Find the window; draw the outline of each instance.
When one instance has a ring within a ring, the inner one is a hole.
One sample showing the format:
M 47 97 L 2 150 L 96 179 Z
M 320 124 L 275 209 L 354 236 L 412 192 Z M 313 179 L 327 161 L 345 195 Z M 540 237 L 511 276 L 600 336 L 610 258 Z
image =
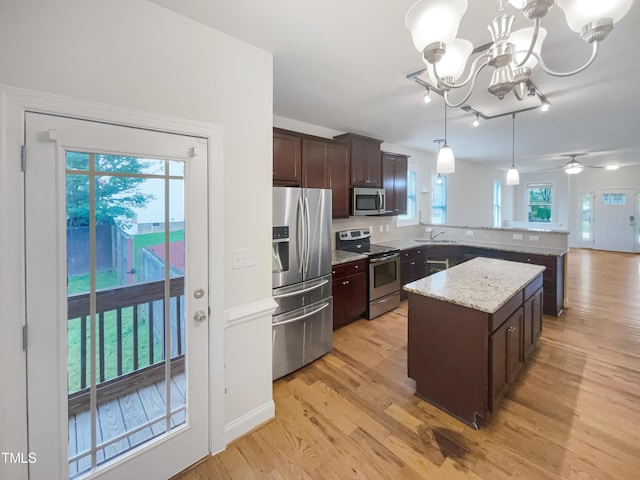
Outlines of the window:
M 431 224 L 447 224 L 447 177 L 440 175 L 433 175 L 432 202 L 432 215 Z
M 602 204 L 607 206 L 620 205 L 626 205 L 626 194 L 622 193 L 604 193 L 602 196 Z
M 497 180 L 494 180 L 493 185 L 493 228 L 501 228 L 501 182 Z
M 407 211 L 406 215 L 399 215 L 397 218 L 397 223 L 399 226 L 408 225 L 414 225 L 418 223 L 417 214 L 417 197 L 416 193 L 417 177 L 416 172 L 409 170 L 407 176 Z
M 528 183 L 526 187 L 527 215 L 528 222 L 541 223 L 549 223 L 552 221 L 553 199 L 553 183 Z

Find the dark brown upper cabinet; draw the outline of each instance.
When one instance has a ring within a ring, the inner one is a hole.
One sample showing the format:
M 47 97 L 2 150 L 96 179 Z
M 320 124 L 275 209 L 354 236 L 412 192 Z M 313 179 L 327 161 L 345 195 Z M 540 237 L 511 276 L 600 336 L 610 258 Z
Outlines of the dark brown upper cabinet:
M 350 150 L 351 174 L 351 185 L 362 187 L 382 187 L 380 155 L 380 145 L 383 141 L 351 133 L 347 133 L 334 137 L 334 139 L 347 143 Z
M 405 215 L 407 212 L 407 186 L 408 156 L 394 153 L 382 152 L 381 159 L 382 185 L 385 190 L 385 208 L 388 215 Z
M 301 147 L 302 141 L 301 137 L 293 132 L 274 128 L 273 131 L 273 184 L 276 186 L 300 186 L 302 178 L 302 166 L 301 161 L 302 151 Z
M 273 158 L 274 186 L 297 186 L 305 188 L 323 188 L 332 190 L 332 218 L 347 218 L 349 214 L 349 146 L 345 143 L 325 138 L 274 128 L 274 153 Z

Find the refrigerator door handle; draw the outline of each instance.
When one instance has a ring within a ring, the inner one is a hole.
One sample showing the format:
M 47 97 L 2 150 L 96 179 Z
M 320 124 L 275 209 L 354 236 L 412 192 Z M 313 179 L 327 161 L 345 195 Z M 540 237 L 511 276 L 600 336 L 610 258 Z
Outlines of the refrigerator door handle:
M 311 229 L 311 225 L 310 218 L 308 197 L 305 197 L 304 201 L 305 203 L 306 230 L 306 247 L 305 262 L 305 266 L 304 270 L 307 274 L 309 266 L 309 260 L 311 248 L 311 234 L 310 236 Z
M 277 299 L 295 296 L 317 289 L 328 283 L 328 282 L 327 278 L 321 282 L 311 287 L 300 290 L 298 290 L 278 295 L 275 295 L 271 298 L 276 299 Z
M 284 321 L 271 324 L 275 327 L 295 322 L 311 316 L 323 310 L 329 306 L 330 304 L 327 302 L 318 308 L 317 308 L 312 311 L 296 317 L 295 318 Z
M 304 251 L 306 239 L 305 233 L 304 218 L 304 206 L 303 201 L 300 196 L 298 199 L 297 221 L 296 230 L 298 234 L 296 249 L 298 260 L 298 273 L 302 274 L 304 270 Z

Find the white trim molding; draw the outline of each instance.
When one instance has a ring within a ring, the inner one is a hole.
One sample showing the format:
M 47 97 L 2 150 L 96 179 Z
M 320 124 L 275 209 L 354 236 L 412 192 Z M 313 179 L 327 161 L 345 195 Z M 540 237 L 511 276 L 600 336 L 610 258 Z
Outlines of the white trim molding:
M 225 426 L 225 436 L 227 444 L 237 439 L 274 418 L 275 416 L 275 403 L 271 400 L 231 422 Z
M 271 298 L 267 298 L 256 302 L 229 309 L 225 311 L 225 328 L 231 327 L 240 324 L 260 319 L 268 315 L 272 315 L 277 306 L 276 302 Z

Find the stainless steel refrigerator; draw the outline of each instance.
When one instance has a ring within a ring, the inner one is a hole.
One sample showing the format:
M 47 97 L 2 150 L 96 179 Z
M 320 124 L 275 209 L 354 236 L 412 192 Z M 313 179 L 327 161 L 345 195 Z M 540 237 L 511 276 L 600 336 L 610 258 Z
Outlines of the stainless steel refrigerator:
M 272 345 L 273 353 L 273 380 L 279 378 L 313 361 L 331 350 L 333 325 L 332 312 L 331 277 L 331 189 L 306 189 L 286 187 L 273 187 L 273 219 L 272 274 L 273 297 L 278 305 L 273 317 Z

